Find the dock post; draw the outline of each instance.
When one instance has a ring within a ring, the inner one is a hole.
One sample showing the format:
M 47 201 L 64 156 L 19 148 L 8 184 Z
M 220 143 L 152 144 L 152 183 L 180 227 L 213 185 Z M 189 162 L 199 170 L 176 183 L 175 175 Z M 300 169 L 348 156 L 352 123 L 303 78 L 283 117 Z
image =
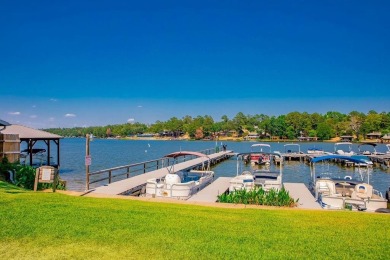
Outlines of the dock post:
M 86 159 L 88 158 L 90 158 L 90 136 L 88 133 L 86 136 Z M 89 189 L 89 185 L 90 181 L 89 176 L 90 178 L 89 173 L 89 165 L 86 160 L 86 191 L 90 190 Z

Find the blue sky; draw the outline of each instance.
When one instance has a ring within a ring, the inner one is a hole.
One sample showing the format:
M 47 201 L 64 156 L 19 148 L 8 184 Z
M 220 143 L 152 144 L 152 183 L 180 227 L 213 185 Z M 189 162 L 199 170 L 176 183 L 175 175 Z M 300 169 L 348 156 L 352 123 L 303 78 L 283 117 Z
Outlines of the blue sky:
M 293 1 L 163 1 L 3 1 L 0 10 L 0 86 L 1 92 L 0 119 L 39 128 L 101 125 L 131 122 L 151 123 L 173 117 L 211 115 L 217 121 L 225 114 L 232 119 L 237 113 L 279 115 L 294 111 L 318 112 L 337 111 L 345 113 L 355 110 L 366 112 L 370 110 L 389 112 L 390 91 L 390 1 Z

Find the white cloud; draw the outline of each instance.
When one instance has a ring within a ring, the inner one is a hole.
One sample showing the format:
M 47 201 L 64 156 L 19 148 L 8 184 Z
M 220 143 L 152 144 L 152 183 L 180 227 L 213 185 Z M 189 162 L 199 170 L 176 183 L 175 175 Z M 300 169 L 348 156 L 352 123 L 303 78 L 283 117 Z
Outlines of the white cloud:
M 19 115 L 22 113 L 20 112 L 10 112 L 7 114 L 12 115 Z
M 31 115 L 30 118 L 37 118 L 37 115 Z
M 55 118 L 54 117 L 50 117 L 49 120 L 50 122 L 51 120 L 51 122 L 55 120 Z
M 134 122 L 134 118 L 130 118 L 126 121 L 128 122 L 130 122 L 128 123 Z
M 76 115 L 71 113 L 67 113 L 66 115 L 65 113 L 65 117 L 76 117 Z
M 55 102 L 57 102 L 59 100 L 52 98 L 51 97 L 50 101 Z
M 139 108 L 140 108 L 144 107 L 141 105 L 136 106 Z
M 36 108 L 36 105 L 33 105 L 32 108 Z

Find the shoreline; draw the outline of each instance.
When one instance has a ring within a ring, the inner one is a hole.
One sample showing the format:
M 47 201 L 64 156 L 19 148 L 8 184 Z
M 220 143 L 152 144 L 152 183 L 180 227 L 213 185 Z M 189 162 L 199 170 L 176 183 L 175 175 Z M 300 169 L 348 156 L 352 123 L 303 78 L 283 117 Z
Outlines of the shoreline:
M 249 143 L 254 142 L 281 143 L 333 143 L 342 142 L 339 138 L 335 138 L 328 140 L 306 141 L 300 141 L 297 139 L 282 139 L 278 140 L 262 139 L 246 140 L 243 138 L 236 138 L 232 137 L 226 138 L 219 138 L 218 140 L 206 139 L 201 139 L 179 138 L 170 138 L 166 137 L 162 138 L 158 137 L 124 137 L 112 138 L 114 137 L 104 138 L 94 137 L 94 139 L 115 140 L 121 140 L 144 141 L 191 141 L 195 142 L 197 141 L 220 142 L 247 142 Z M 358 144 L 361 143 L 385 144 L 387 143 L 376 140 L 366 139 L 368 140 L 351 141 L 349 142 Z M 80 138 L 86 138 L 84 137 L 62 137 L 67 139 Z

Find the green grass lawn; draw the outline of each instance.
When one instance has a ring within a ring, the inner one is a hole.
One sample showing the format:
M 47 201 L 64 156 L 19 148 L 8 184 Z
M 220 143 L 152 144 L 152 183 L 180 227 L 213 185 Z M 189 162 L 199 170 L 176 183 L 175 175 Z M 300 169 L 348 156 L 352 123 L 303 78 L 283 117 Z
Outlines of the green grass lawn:
M 335 212 L 325 211 L 250 209 L 215 208 L 189 205 L 146 202 L 141 201 L 79 197 L 74 197 L 56 193 L 31 192 L 0 182 L 0 259 L 122 259 L 141 258 L 157 259 L 190 258 L 211 259 L 218 258 L 231 259 L 235 258 L 246 259 L 273 258 L 329 258 L 388 259 L 390 252 L 390 214 L 375 214 L 356 212 Z

